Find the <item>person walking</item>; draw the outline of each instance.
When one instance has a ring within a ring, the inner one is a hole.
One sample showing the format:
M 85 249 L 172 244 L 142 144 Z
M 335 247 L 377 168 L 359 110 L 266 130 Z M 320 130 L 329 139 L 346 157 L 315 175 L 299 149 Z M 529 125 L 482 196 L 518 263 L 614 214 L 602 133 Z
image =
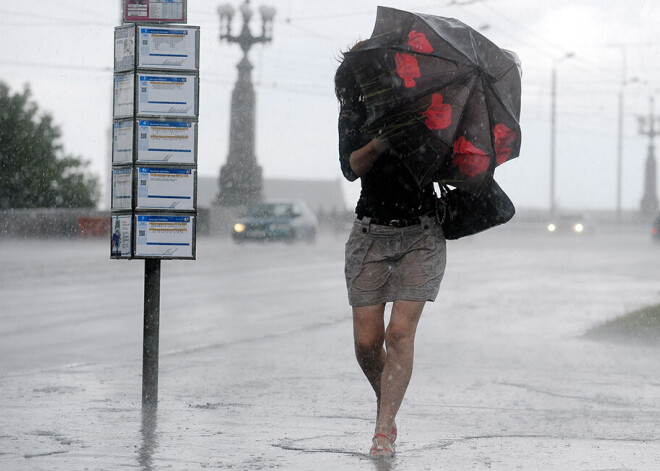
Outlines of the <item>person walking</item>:
M 355 352 L 358 363 L 376 395 L 377 415 L 370 455 L 390 457 L 394 455 L 397 430 L 395 419 L 402 403 L 413 369 L 415 334 L 425 303 L 436 299 L 446 265 L 446 242 L 442 229 L 435 216 L 436 198 L 432 182 L 420 189 L 413 176 L 400 160 L 378 137 L 360 131 L 367 119 L 364 98 L 348 64 L 343 60 L 335 73 L 335 91 L 340 107 L 338 127 L 339 133 L 339 158 L 343 175 L 350 181 L 361 180 L 361 193 L 355 209 L 356 216 L 345 249 L 345 273 L 349 304 L 352 308 Z M 385 326 L 386 303 L 392 303 L 389 323 Z M 354 45 L 351 51 L 359 49 L 364 42 Z

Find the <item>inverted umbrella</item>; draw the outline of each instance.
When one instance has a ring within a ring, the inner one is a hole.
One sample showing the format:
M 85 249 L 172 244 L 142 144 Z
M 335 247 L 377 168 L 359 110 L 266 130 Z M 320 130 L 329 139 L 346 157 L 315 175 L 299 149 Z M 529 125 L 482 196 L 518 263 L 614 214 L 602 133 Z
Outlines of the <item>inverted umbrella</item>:
M 519 60 L 514 53 L 501 49 L 478 32 L 456 19 L 408 12 L 379 6 L 373 35 L 359 49 L 346 53 L 345 57 L 362 91 L 367 109 L 367 120 L 363 130 L 381 139 L 401 158 L 421 186 L 435 180 L 476 193 L 493 175 L 495 167 L 519 155 L 521 136 L 519 121 L 520 111 L 521 73 Z

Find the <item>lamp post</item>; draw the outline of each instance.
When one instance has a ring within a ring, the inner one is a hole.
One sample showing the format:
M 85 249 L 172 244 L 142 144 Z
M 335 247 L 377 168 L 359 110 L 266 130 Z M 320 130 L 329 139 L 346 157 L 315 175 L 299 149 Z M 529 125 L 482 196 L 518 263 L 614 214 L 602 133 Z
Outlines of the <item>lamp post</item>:
M 623 126 L 624 104 L 624 96 L 625 86 L 631 83 L 635 83 L 640 80 L 636 77 L 626 81 L 625 74 L 625 68 L 624 70 L 624 76 L 620 87 L 618 101 L 618 130 L 617 153 L 617 171 L 616 204 L 616 216 L 617 222 L 621 221 L 622 200 L 622 196 L 623 148 Z
M 626 44 L 608 44 L 604 47 L 611 48 L 616 48 L 620 49 L 621 53 L 622 74 L 620 87 L 618 97 L 618 114 L 617 155 L 616 170 L 617 174 L 616 181 L 616 218 L 617 222 L 621 222 L 622 201 L 623 144 L 624 105 L 624 99 L 625 87 L 630 84 L 640 82 L 639 78 L 635 77 L 630 79 L 627 78 L 627 53 Z
M 556 211 L 555 202 L 555 189 L 556 153 L 556 74 L 557 65 L 564 60 L 575 56 L 574 52 L 568 52 L 560 57 L 553 60 L 552 70 L 551 93 L 551 132 L 550 155 L 550 212 L 551 216 L 554 216 Z
M 253 67 L 248 58 L 248 52 L 254 44 L 271 42 L 272 38 L 272 24 L 276 9 L 262 5 L 259 9 L 262 20 L 261 35 L 252 36 L 249 26 L 253 13 L 249 0 L 245 0 L 239 7 L 243 20 L 242 30 L 238 36 L 231 35 L 231 21 L 235 12 L 231 5 L 222 5 L 217 10 L 220 17 L 220 40 L 238 44 L 244 53 L 241 61 L 237 64 L 238 78 L 232 94 L 230 133 L 230 146 L 226 164 L 221 168 L 217 201 L 222 206 L 242 206 L 255 203 L 261 199 L 262 177 L 261 169 L 258 165 L 254 151 L 255 119 L 255 94 L 251 79 L 251 72 Z
M 639 128 L 639 133 L 649 137 L 648 155 L 646 160 L 644 184 L 644 193 L 641 202 L 640 209 L 641 215 L 644 221 L 651 219 L 657 211 L 659 206 L 657 192 L 657 185 L 656 164 L 654 142 L 654 138 L 660 134 L 660 117 L 654 115 L 654 98 L 650 96 L 650 111 L 648 116 L 638 116 Z

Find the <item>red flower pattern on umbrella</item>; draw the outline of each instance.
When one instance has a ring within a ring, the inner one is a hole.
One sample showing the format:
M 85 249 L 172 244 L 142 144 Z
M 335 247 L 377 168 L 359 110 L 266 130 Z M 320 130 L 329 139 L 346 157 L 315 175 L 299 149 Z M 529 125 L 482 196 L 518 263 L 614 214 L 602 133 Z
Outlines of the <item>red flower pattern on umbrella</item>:
M 453 161 L 454 165 L 459 167 L 459 171 L 465 175 L 471 177 L 478 175 L 489 169 L 490 159 L 487 153 L 478 148 L 462 136 L 454 143 L 454 154 Z
M 451 124 L 452 112 L 451 104 L 443 103 L 444 96 L 435 92 L 432 96 L 432 101 L 428 109 L 421 114 L 426 117 L 425 123 L 428 128 L 432 130 L 439 130 L 447 128 Z
M 516 140 L 517 134 L 512 130 L 503 124 L 499 123 L 494 127 L 493 131 L 495 146 L 497 166 L 507 161 L 512 151 L 511 147 L 507 147 Z
M 418 52 L 429 53 L 433 52 L 434 49 L 428 40 L 425 34 L 414 30 L 411 30 L 408 35 L 408 45 L 414 50 Z
M 417 60 L 414 56 L 402 53 L 395 54 L 396 72 L 404 81 L 405 88 L 413 88 L 416 84 L 415 79 L 420 77 L 421 75 Z

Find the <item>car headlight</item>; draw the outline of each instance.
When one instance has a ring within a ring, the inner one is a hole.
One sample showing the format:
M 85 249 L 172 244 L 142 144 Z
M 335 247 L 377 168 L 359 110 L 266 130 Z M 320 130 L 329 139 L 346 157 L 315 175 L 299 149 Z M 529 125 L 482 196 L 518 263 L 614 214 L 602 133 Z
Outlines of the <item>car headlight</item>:
M 580 233 L 584 231 L 584 227 L 582 223 L 576 223 L 573 227 L 574 231 L 578 233 Z
M 241 223 L 236 223 L 234 226 L 234 232 L 239 233 L 243 233 L 241 232 L 245 231 L 245 225 Z
M 552 223 L 550 223 L 549 225 L 548 223 L 547 230 L 550 232 L 555 232 L 556 230 L 556 225 Z

